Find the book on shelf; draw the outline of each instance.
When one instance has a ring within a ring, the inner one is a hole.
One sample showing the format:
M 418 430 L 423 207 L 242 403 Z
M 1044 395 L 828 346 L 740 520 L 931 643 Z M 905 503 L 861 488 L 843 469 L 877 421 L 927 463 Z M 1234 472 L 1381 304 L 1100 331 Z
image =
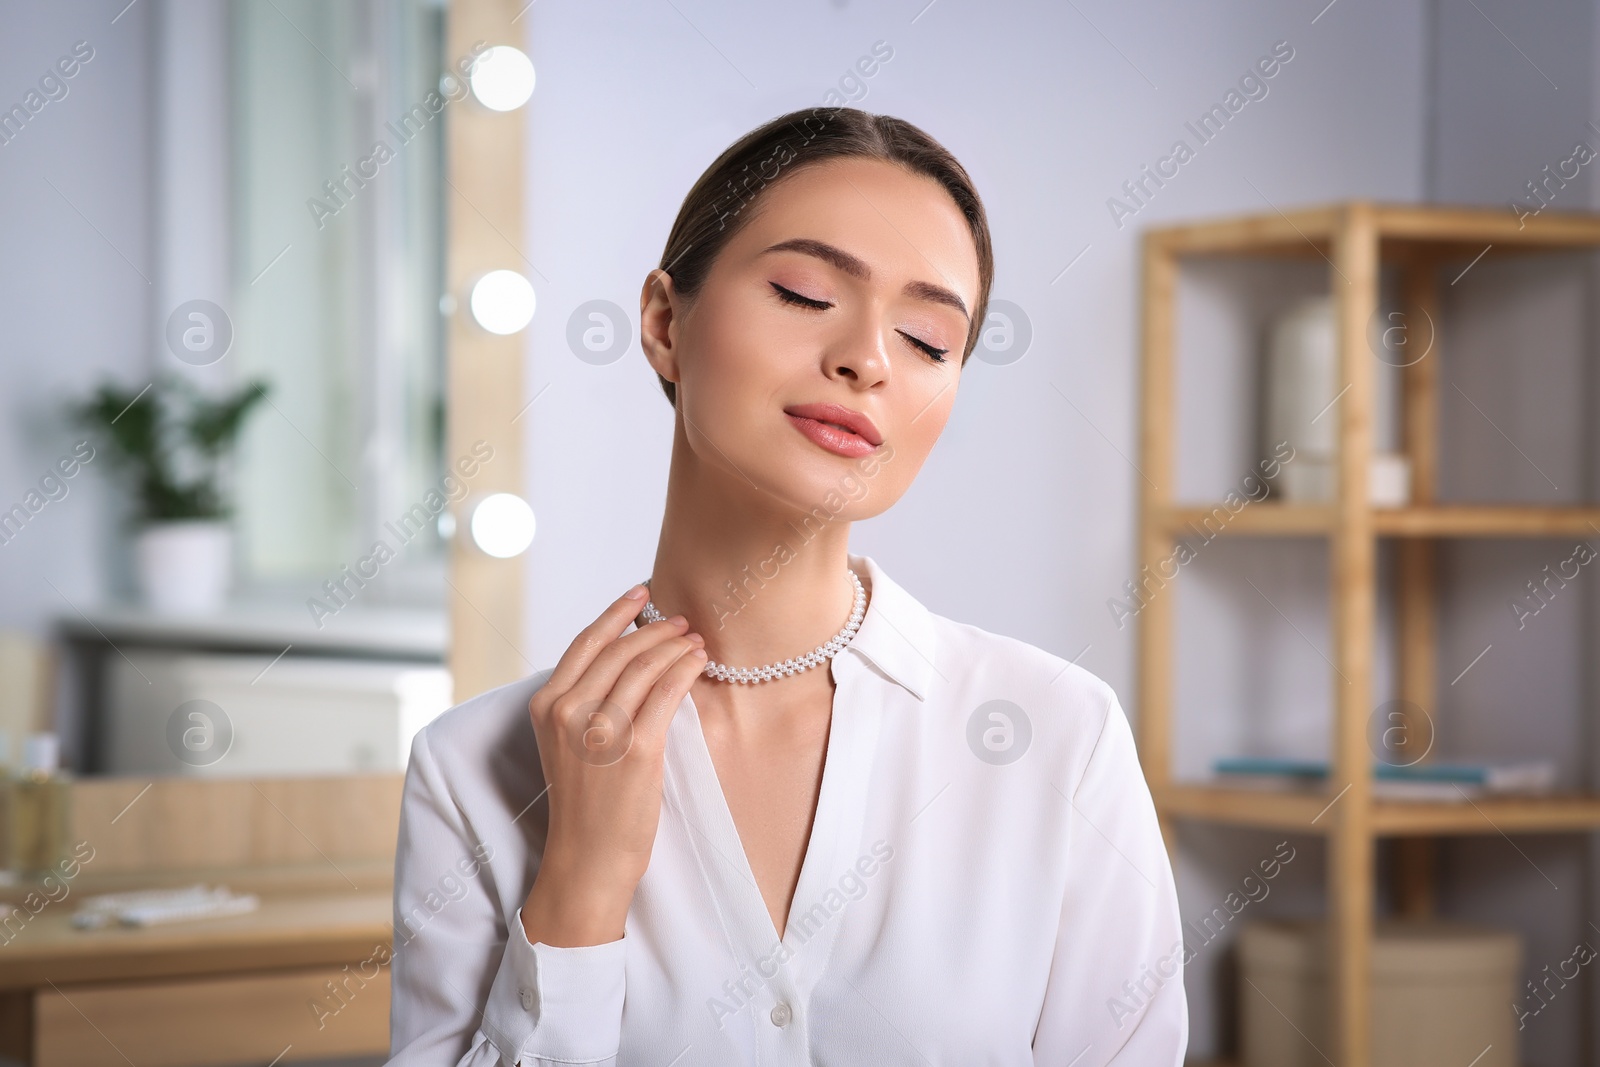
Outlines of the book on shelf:
M 1437 762 L 1402 765 L 1378 761 L 1373 764 L 1373 796 L 1387 799 L 1436 800 L 1460 800 L 1486 795 L 1549 794 L 1555 786 L 1555 766 L 1549 761 L 1490 764 Z M 1231 757 L 1216 760 L 1212 768 L 1220 779 L 1264 785 L 1297 786 L 1319 785 L 1330 775 L 1328 761 L 1272 757 Z

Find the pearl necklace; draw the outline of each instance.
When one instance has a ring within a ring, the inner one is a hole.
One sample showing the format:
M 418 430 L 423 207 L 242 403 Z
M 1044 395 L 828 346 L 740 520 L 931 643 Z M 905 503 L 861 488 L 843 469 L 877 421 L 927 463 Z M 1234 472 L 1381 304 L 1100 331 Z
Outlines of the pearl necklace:
M 861 625 L 866 605 L 866 593 L 859 578 L 853 570 L 847 570 L 855 591 L 854 605 L 851 616 L 843 629 L 827 642 L 805 655 L 759 667 L 734 668 L 708 659 L 702 673 L 715 680 L 751 684 L 796 674 L 826 662 L 849 644 Z M 647 601 L 641 613 L 647 624 L 662 621 L 664 617 L 651 601 Z M 649 586 L 648 578 L 643 584 Z

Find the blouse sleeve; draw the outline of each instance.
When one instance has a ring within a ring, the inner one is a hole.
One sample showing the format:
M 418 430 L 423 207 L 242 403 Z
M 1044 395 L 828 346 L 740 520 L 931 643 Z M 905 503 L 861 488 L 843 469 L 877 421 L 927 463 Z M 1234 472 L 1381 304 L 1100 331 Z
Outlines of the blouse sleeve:
M 494 856 L 494 841 L 474 841 L 457 800 L 442 776 L 423 730 L 415 737 L 404 782 L 395 872 L 395 932 L 391 974 L 391 1043 L 389 1067 L 531 1067 L 614 1066 L 620 1041 L 626 938 L 600 945 L 569 948 L 530 944 L 522 927 L 520 906 L 507 922 L 484 871 Z
M 1068 872 L 1054 955 L 1033 1048 L 1035 1063 L 1081 1067 L 1182 1067 L 1188 1038 L 1188 1015 L 1182 975 L 1185 952 L 1174 879 L 1149 790 L 1138 761 L 1132 733 L 1120 705 L 1112 693 L 1098 742 L 1069 801 Z

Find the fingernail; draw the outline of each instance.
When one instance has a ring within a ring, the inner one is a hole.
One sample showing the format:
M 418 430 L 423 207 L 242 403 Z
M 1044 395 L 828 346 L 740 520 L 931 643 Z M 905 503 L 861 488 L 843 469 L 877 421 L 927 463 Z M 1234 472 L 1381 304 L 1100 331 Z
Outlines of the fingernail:
M 688 639 L 698 646 L 703 646 L 704 642 L 703 636 L 697 633 L 688 634 Z
M 646 587 L 641 583 L 636 585 L 629 590 L 626 595 L 627 599 L 642 600 L 646 599 L 648 591 Z

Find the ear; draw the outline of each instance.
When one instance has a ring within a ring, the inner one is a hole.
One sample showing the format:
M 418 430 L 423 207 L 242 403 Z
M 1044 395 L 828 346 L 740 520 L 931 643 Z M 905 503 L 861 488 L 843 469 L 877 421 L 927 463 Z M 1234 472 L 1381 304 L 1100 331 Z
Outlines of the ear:
M 665 379 L 676 384 L 681 380 L 678 364 L 679 351 L 676 345 L 680 307 L 671 275 L 659 268 L 649 271 L 642 288 L 640 299 L 640 341 L 645 357 L 653 369 Z

